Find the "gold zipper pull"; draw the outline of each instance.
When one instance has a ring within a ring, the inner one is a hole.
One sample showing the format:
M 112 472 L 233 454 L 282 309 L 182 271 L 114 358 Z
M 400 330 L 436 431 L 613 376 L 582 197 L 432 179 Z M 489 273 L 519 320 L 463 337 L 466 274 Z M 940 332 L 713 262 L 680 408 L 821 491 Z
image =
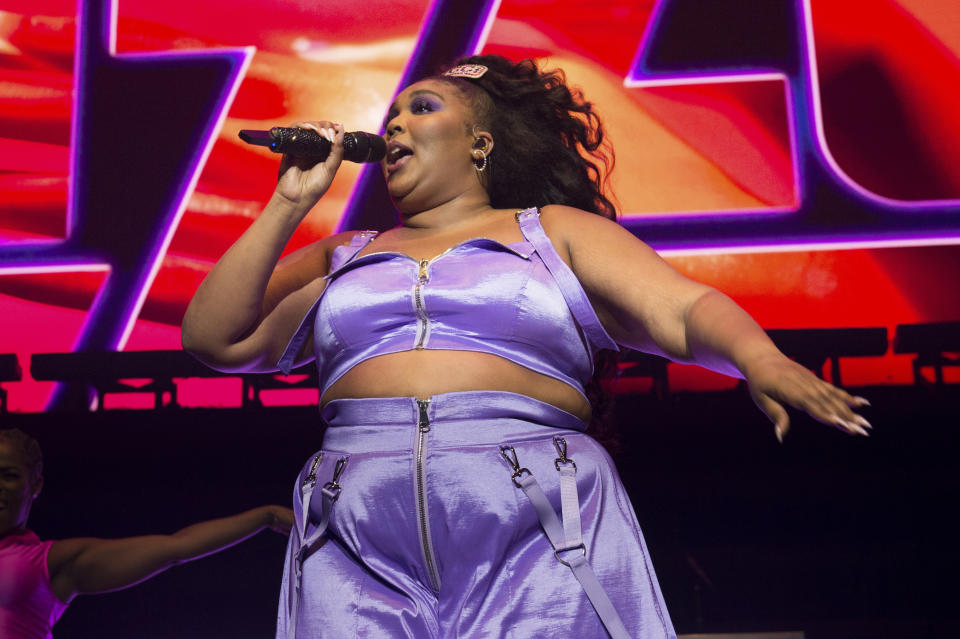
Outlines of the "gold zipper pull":
M 429 259 L 422 259 L 419 263 L 419 267 L 418 280 L 421 284 L 426 282 L 428 278 L 427 270 L 429 265 Z

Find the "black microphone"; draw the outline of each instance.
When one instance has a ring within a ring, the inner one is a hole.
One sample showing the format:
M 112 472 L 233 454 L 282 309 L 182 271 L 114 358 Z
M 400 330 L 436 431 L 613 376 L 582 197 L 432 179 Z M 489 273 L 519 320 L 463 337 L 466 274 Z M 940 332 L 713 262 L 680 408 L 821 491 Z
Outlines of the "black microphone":
M 322 161 L 328 157 L 332 147 L 331 142 L 312 129 L 275 127 L 268 131 L 243 129 L 239 133 L 240 139 L 252 145 L 265 146 L 275 153 L 285 153 L 312 158 Z M 344 133 L 344 152 L 343 159 L 356 163 L 377 162 L 383 159 L 386 153 L 386 144 L 383 138 L 375 134 L 360 131 Z

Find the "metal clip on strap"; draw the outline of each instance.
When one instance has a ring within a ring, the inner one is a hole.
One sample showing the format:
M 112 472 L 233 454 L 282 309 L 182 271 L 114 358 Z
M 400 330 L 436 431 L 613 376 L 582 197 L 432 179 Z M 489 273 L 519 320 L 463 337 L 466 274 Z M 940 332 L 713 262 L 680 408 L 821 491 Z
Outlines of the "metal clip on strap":
M 307 537 L 308 515 L 316 479 L 315 471 L 322 457 L 322 453 L 314 459 L 310 473 L 304 482 L 302 489 L 303 501 L 302 522 L 297 522 L 298 547 L 292 560 L 294 571 L 292 587 L 289 588 L 287 639 L 295 639 L 300 595 L 302 584 L 302 565 L 306 552 L 320 539 L 324 536 L 328 527 L 333 504 L 339 497 L 341 490 L 338 480 L 346 464 L 348 458 L 344 457 L 337 460 L 332 480 L 323 485 L 321 489 L 322 503 L 322 513 L 320 521 L 314 530 Z
M 531 475 L 531 473 L 528 469 L 520 467 L 514 447 L 504 446 L 500 449 L 502 455 L 512 467 L 514 472 L 511 476 L 513 482 L 519 489 L 521 486 L 519 480 L 524 474 Z
M 520 469 L 515 450 L 511 447 L 502 447 L 501 452 L 514 468 L 513 481 L 527 496 L 534 508 L 558 561 L 569 567 L 579 582 L 612 639 L 631 639 L 628 631 L 586 558 L 586 550 L 579 528 L 579 503 L 572 509 L 576 512 L 577 532 L 573 539 L 568 538 L 557 514 L 533 475 L 526 469 Z M 571 509 L 566 503 L 562 503 L 564 518 L 569 526 Z M 566 560 L 561 554 L 573 550 L 581 552 Z M 577 499 L 575 481 L 573 499 Z M 562 468 L 557 469 L 561 471 L 561 481 L 564 481 Z M 526 471 L 525 475 L 519 476 L 521 470 Z M 566 461 L 573 461 L 565 459 L 565 454 L 560 455 Z M 575 473 L 574 469 L 570 468 L 571 473 Z

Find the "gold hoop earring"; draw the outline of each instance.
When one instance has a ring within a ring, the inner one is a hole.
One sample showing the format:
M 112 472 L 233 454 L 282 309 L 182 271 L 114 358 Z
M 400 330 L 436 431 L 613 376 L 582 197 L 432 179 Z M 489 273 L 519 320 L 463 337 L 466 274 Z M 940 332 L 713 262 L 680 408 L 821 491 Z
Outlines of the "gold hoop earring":
M 487 154 L 481 150 L 477 149 L 472 152 L 473 158 L 474 167 L 478 173 L 482 173 L 486 169 L 487 165 Z M 478 158 L 478 153 L 479 155 L 479 161 Z

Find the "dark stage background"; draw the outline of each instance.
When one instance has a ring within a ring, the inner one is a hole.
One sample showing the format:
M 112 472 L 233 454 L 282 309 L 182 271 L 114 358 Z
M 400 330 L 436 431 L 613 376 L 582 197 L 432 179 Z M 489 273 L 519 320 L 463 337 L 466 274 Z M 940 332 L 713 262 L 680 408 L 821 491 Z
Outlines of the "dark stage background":
M 808 639 L 940 638 L 956 636 L 954 576 L 960 566 L 953 511 L 959 497 L 955 474 L 960 392 L 906 387 L 856 388 L 874 403 L 868 413 L 876 428 L 870 439 L 852 438 L 798 416 L 785 445 L 780 446 L 745 392 L 677 393 L 661 399 L 645 394 L 618 397 L 616 411 L 622 439 L 616 461 L 635 506 L 678 633 L 804 631 Z M 47 454 L 46 487 L 32 514 L 33 528 L 43 537 L 83 535 L 118 536 L 171 531 L 198 520 L 228 514 L 262 503 L 288 501 L 298 468 L 319 445 L 322 432 L 315 410 L 303 407 L 242 410 L 109 411 L 52 418 L 51 414 L 14 415 L 10 420 L 39 438 Z M 56 628 L 57 638 L 271 637 L 285 540 L 266 532 L 222 553 L 175 568 L 129 591 L 77 598 Z

